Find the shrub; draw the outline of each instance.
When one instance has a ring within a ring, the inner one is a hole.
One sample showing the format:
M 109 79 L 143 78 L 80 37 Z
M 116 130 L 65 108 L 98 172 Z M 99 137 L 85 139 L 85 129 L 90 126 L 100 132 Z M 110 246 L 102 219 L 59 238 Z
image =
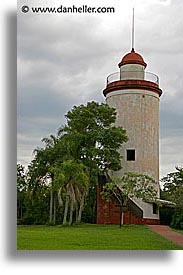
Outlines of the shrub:
M 170 225 L 172 221 L 172 220 L 175 210 L 174 208 L 173 208 L 164 207 L 160 208 L 160 218 L 161 224 L 166 225 Z
M 172 227 L 176 229 L 182 229 L 183 231 L 183 209 L 177 209 L 174 214 L 173 217 L 172 221 L 170 225 Z

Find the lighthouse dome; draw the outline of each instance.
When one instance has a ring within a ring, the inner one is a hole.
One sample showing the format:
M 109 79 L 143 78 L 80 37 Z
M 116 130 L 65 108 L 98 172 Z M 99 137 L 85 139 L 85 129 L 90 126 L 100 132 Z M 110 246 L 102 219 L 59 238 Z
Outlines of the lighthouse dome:
M 147 65 L 144 61 L 141 55 L 135 52 L 133 48 L 132 48 L 131 52 L 127 54 L 123 57 L 121 61 L 118 65 L 120 67 L 127 64 L 136 64 L 143 65 L 145 68 Z

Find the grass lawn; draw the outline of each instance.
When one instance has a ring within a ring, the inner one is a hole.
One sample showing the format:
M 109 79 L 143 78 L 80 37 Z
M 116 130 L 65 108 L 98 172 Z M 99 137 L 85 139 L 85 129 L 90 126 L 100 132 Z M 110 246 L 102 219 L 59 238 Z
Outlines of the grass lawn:
M 121 229 L 116 225 L 100 225 L 85 224 L 70 227 L 56 226 L 53 227 L 49 226 L 17 226 L 17 249 L 20 250 L 182 250 L 183 248 L 165 239 L 159 235 L 151 231 L 147 226 L 141 225 L 124 225 Z

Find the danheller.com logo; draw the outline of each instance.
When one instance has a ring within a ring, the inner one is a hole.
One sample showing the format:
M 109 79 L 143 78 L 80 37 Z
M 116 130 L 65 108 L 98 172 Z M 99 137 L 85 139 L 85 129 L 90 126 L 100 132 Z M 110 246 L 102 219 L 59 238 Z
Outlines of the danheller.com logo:
M 90 7 L 86 5 L 83 5 L 79 7 L 77 7 L 74 5 L 69 7 L 61 6 L 57 8 L 55 7 L 30 7 L 26 5 L 24 5 L 21 7 L 21 11 L 24 13 L 28 13 L 30 11 L 34 13 L 114 13 L 115 11 L 114 7 Z

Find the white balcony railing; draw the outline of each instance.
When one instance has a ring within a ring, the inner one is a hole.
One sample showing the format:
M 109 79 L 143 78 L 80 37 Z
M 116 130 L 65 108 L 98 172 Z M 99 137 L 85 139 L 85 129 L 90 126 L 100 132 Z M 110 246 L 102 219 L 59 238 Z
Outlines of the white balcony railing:
M 137 71 L 121 71 L 123 72 L 118 72 L 110 74 L 107 78 L 107 85 L 113 82 L 121 80 L 127 80 L 131 79 L 142 80 L 149 81 L 157 84 L 158 86 L 159 84 L 159 80 L 158 76 L 154 74 L 149 72 Z

